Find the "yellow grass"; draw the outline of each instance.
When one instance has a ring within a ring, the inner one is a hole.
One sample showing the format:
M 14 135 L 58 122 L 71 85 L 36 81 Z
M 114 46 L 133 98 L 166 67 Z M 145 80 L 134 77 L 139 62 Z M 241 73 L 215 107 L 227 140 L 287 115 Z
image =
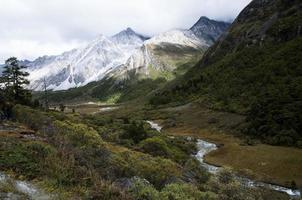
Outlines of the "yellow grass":
M 219 166 L 227 166 L 246 174 L 252 178 L 255 178 L 262 181 L 274 183 L 286 186 L 290 186 L 292 181 L 295 181 L 298 186 L 302 187 L 302 149 L 286 147 L 274 146 L 260 144 L 252 146 L 242 145 L 243 142 L 239 139 L 231 135 L 208 130 L 201 130 L 183 127 L 181 128 L 170 128 L 166 130 L 168 134 L 175 135 L 188 135 L 203 139 L 217 144 L 221 147 L 216 151 L 212 152 L 206 156 L 205 161 L 211 164 Z

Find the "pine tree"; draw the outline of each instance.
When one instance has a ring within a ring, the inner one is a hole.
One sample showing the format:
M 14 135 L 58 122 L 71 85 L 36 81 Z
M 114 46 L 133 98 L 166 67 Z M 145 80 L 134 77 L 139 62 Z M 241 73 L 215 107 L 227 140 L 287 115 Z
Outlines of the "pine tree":
M 4 71 L 2 73 L 1 80 L 0 78 L 0 83 L 3 87 L 3 89 L 8 100 L 13 101 L 13 103 L 18 103 L 25 104 L 29 103 L 31 95 L 30 94 L 29 90 L 25 89 L 24 87 L 29 84 L 29 81 L 25 78 L 30 74 L 26 72 L 23 70 L 27 67 L 20 64 L 16 57 L 11 57 L 5 61 Z

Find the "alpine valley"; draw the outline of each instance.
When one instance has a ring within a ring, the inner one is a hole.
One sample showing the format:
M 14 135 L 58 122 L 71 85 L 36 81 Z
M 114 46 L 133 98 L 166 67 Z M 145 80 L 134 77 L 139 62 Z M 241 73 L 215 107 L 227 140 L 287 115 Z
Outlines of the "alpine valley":
M 0 199 L 11 200 L 27 199 L 40 200 L 194 200 L 300 200 L 302 191 L 302 0 L 250 0 L 231 24 L 202 17 L 190 28 L 185 30 L 175 29 L 149 37 L 128 28 L 112 36 L 100 35 L 86 45 L 55 56 L 44 56 L 32 61 L 20 61 L 15 57 L 8 58 L 3 66 L 0 78 Z M 210 0 L 227 7 L 240 1 Z M 84 5 L 100 5 L 94 1 L 85 1 Z M 225 8 L 217 5 L 218 12 L 223 12 Z M 25 1 L 28 8 L 32 1 Z M 122 0 L 128 5 L 131 0 Z M 73 1 L 75 5 L 82 0 Z M 117 14 L 116 9 L 109 11 Z

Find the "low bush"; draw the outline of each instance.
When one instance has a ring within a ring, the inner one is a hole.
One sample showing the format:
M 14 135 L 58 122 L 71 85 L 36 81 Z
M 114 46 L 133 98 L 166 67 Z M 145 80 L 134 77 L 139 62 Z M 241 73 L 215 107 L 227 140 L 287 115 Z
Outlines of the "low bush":
M 102 140 L 98 133 L 93 129 L 83 124 L 75 124 L 68 121 L 56 121 L 52 124 L 54 124 L 55 130 L 57 136 L 68 137 L 68 141 L 73 145 L 78 148 L 82 149 L 89 148 L 97 148 L 101 146 L 102 144 Z
M 190 155 L 186 151 L 182 150 L 187 148 L 184 146 L 188 145 L 184 142 L 183 141 L 181 148 L 177 145 L 175 145 L 173 141 L 172 143 L 169 138 L 161 136 L 156 136 L 154 137 L 148 138 L 144 140 L 139 143 L 139 149 L 143 152 L 147 153 L 154 156 L 160 156 L 166 158 L 168 158 L 174 161 L 182 164 L 185 163 L 187 159 L 189 159 Z
M 130 139 L 134 141 L 134 143 L 138 143 L 143 140 L 147 138 L 147 133 L 142 122 L 136 123 L 137 122 L 132 122 L 130 125 L 125 128 L 125 131 L 123 135 L 122 136 L 123 139 Z
M 153 138 L 148 138 L 142 141 L 139 145 L 140 148 L 143 152 L 148 153 L 154 156 L 159 156 L 169 158 L 172 152 L 171 151 L 168 146 L 168 145 L 164 140 L 159 137 L 151 137 Z
M 165 200 L 185 200 L 183 199 L 190 200 L 218 200 L 218 196 L 211 192 L 202 192 L 197 188 L 193 185 L 187 184 L 168 184 L 160 193 L 160 199 Z
M 139 199 L 144 200 L 156 200 L 160 199 L 159 194 L 159 192 L 149 183 L 145 180 L 139 179 L 135 179 L 132 186 L 130 187 L 129 192 L 132 194 L 133 198 L 139 200 Z
M 33 109 L 29 107 L 19 105 L 15 105 L 13 109 L 13 119 L 28 126 L 30 128 L 34 130 L 39 130 L 43 128 L 43 126 L 46 126 L 50 124 L 52 120 L 51 118 L 44 113 L 38 110 Z
M 186 182 L 191 183 L 197 186 L 202 187 L 203 187 L 205 183 L 207 183 L 210 178 L 210 175 L 208 171 L 201 165 L 199 161 L 194 158 L 191 158 L 185 163 L 183 171 L 183 178 Z
M 7 139 L 5 140 L 1 140 L 0 151 L 0 168 L 13 170 L 15 173 L 20 174 L 30 179 L 38 177 L 45 174 L 45 169 L 47 165 L 45 158 L 52 156 L 55 152 L 54 148 L 47 144 L 40 142 L 31 142 L 23 143 L 15 141 L 12 139 Z

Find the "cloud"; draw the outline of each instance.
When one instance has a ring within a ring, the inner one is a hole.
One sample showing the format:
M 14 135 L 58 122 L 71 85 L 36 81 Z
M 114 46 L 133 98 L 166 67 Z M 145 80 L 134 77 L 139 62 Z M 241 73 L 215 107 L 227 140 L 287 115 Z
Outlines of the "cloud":
M 32 59 L 45 54 L 58 54 L 64 51 L 69 50 L 92 39 L 99 34 L 112 35 L 127 27 L 131 27 L 135 30 L 143 34 L 152 35 L 175 28 L 188 28 L 194 24 L 200 16 L 207 16 L 212 19 L 229 21 L 235 18 L 239 13 L 251 0 L 153 0 L 53 0 L 49 1 L 33 0 L 1 0 L 0 15 L 0 64 L 9 56 L 16 56 L 22 59 Z

